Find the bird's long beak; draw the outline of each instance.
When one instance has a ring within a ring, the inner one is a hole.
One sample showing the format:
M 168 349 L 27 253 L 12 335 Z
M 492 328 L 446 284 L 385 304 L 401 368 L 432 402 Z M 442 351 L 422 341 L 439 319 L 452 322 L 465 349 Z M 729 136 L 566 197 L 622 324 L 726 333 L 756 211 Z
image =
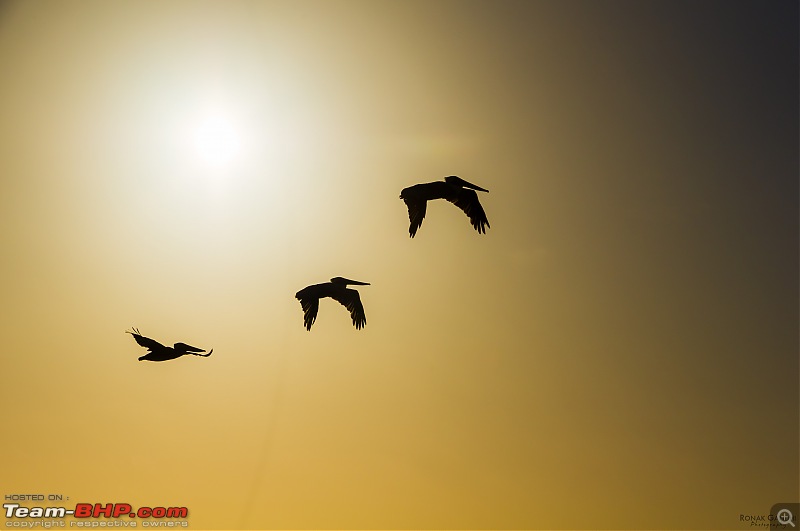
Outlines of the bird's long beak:
M 191 353 L 200 352 L 204 352 L 206 350 L 195 347 L 189 345 L 184 343 L 176 343 L 174 346 L 175 350 L 186 352 L 193 352 Z
M 370 285 L 369 283 L 365 282 L 357 281 L 348 279 L 347 282 L 348 284 L 355 285 Z
M 462 185 L 463 187 L 472 189 L 478 191 L 486 192 L 490 192 L 488 190 L 474 184 L 468 182 L 462 179 Z

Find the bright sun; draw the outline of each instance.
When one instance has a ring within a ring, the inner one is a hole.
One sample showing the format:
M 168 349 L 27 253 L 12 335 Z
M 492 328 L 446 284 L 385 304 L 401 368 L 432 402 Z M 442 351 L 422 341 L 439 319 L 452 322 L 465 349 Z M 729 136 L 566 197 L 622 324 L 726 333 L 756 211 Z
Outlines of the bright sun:
M 194 151 L 201 162 L 208 166 L 215 168 L 227 168 L 234 164 L 241 156 L 243 142 L 239 128 L 230 115 L 220 111 L 208 111 L 200 117 L 193 130 L 192 139 Z

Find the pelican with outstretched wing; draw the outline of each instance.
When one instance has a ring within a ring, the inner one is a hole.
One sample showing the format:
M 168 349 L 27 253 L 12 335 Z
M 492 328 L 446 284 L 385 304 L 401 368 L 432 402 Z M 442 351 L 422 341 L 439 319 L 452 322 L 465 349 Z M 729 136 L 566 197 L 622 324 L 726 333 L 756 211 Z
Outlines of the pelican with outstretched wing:
M 309 332 L 317 316 L 320 298 L 330 297 L 342 304 L 350 313 L 354 327 L 360 329 L 365 326 L 366 322 L 365 312 L 358 291 L 347 288 L 347 285 L 370 285 L 369 283 L 351 280 L 340 277 L 334 277 L 327 283 L 317 284 L 306 287 L 296 293 L 296 298 L 300 301 L 304 315 L 304 325 Z
M 132 330 L 125 332 L 131 334 L 139 345 L 148 349 L 148 353 L 138 358 L 139 361 L 165 361 L 175 359 L 184 355 L 191 354 L 196 356 L 207 357 L 211 355 L 213 349 L 204 354 L 205 350 L 182 343 L 176 343 L 171 347 L 166 346 L 152 339 L 142 336 L 137 328 L 132 328 Z
M 461 209 L 468 217 L 473 227 L 480 233 L 485 233 L 486 228 L 490 227 L 487 217 L 475 191 L 488 192 L 487 190 L 464 180 L 456 176 L 447 176 L 444 180 L 414 185 L 401 190 L 400 198 L 403 199 L 408 209 L 410 223 L 409 232 L 412 239 L 420 227 L 426 214 L 427 201 L 435 199 L 445 199 Z

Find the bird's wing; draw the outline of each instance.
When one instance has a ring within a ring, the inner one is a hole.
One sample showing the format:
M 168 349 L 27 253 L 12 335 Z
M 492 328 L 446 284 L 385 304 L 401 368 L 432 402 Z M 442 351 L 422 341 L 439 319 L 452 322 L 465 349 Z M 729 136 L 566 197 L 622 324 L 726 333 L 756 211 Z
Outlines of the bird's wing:
M 143 336 L 136 332 L 128 331 L 134 338 L 137 343 L 141 346 L 147 348 L 150 352 L 161 349 L 166 348 L 162 344 L 152 339 Z
M 469 189 L 461 189 L 455 196 L 446 199 L 455 205 L 463 211 L 468 216 L 473 227 L 480 233 L 485 233 L 485 229 L 490 226 L 484 210 L 480 203 L 476 192 Z
M 346 289 L 331 295 L 332 298 L 345 306 L 350 313 L 353 323 L 356 329 L 361 329 L 366 323 L 365 313 L 358 291 L 350 289 Z
M 296 294 L 296 298 L 300 301 L 302 309 L 304 313 L 304 325 L 309 332 L 315 320 L 318 312 L 319 304 L 319 298 L 317 297 L 306 295 L 302 290 Z
M 426 214 L 427 201 L 423 199 L 414 199 L 404 198 L 404 201 L 408 209 L 410 223 L 409 230 L 410 237 L 414 237 L 422 223 Z

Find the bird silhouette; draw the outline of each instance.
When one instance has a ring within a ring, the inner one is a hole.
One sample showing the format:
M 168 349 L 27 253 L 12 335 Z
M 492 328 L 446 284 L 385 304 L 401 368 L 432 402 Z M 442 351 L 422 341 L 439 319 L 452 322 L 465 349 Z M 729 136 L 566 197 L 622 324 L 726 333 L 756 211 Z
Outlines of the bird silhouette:
M 371 285 L 368 283 L 351 280 L 341 277 L 334 277 L 327 283 L 311 285 L 297 292 L 295 297 L 300 301 L 304 316 L 304 324 L 307 330 L 310 330 L 317 316 L 320 298 L 330 297 L 342 304 L 350 313 L 354 327 L 359 330 L 366 325 L 366 319 L 364 309 L 358 291 L 347 288 L 347 285 Z
M 183 343 L 176 343 L 171 347 L 166 346 L 152 339 L 142 336 L 137 328 L 132 328 L 132 331 L 125 331 L 131 334 L 139 345 L 148 349 L 147 354 L 138 358 L 139 361 L 155 361 L 157 362 L 175 359 L 184 355 L 191 354 L 197 356 L 206 357 L 210 356 L 214 349 L 205 354 L 200 354 L 206 351 Z
M 473 227 L 480 233 L 484 233 L 490 226 L 484 210 L 478 199 L 476 191 L 489 192 L 487 190 L 464 180 L 456 176 L 448 176 L 442 181 L 437 181 L 410 186 L 402 190 L 400 196 L 404 201 L 408 209 L 410 223 L 409 230 L 410 237 L 413 238 L 420 227 L 426 214 L 427 201 L 435 199 L 445 199 L 461 209 L 468 217 Z

